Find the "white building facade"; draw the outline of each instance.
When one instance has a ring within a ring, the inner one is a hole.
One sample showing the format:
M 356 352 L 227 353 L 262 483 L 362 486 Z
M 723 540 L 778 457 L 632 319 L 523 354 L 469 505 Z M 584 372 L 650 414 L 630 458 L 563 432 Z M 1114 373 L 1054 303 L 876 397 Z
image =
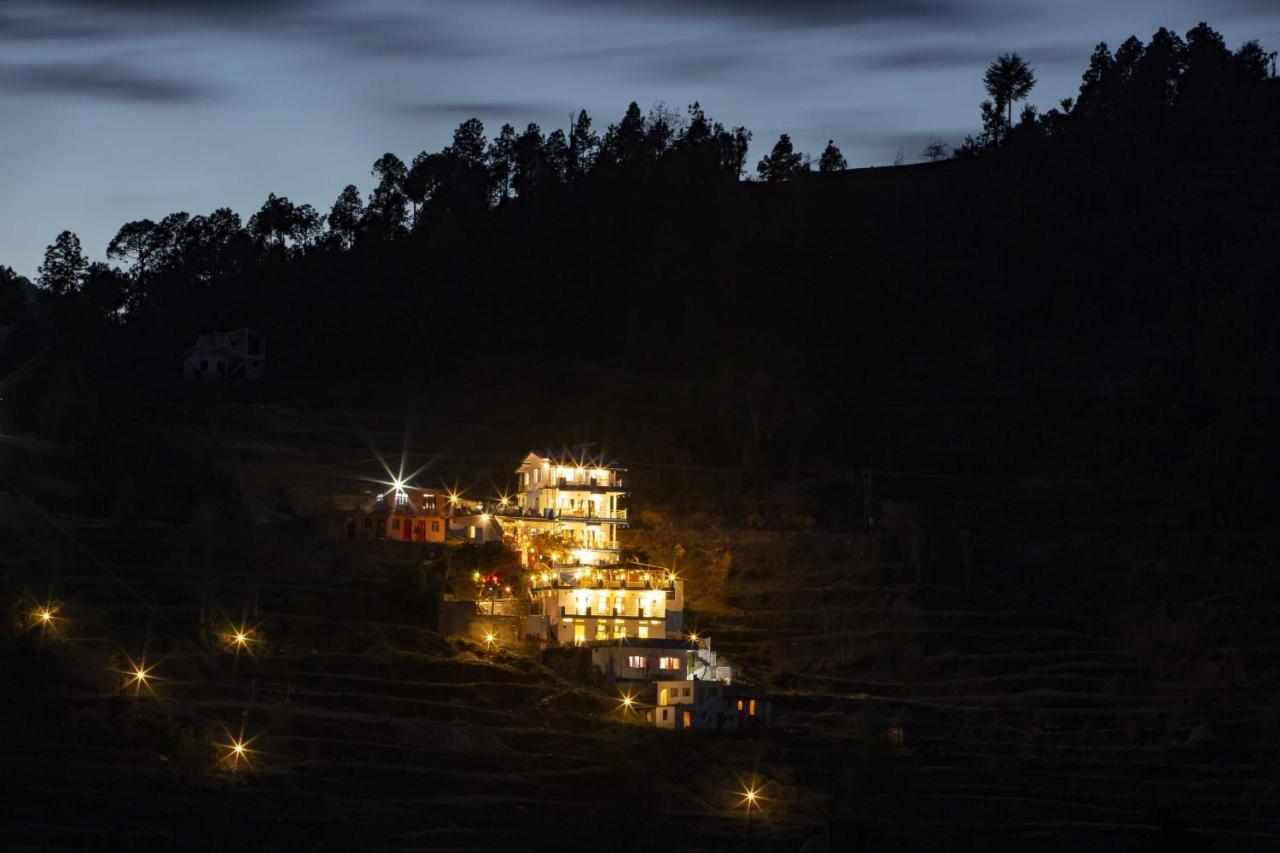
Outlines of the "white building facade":
M 681 638 L 683 630 L 684 591 L 683 580 L 665 569 L 632 564 L 627 566 L 607 568 L 581 566 L 576 568 L 547 568 L 529 574 L 530 613 L 525 632 L 535 639 L 569 645 L 579 645 L 589 642 L 631 639 Z
M 184 355 L 184 375 L 191 379 L 238 379 L 257 380 L 265 377 L 266 344 L 262 336 L 252 329 L 241 328 L 229 332 L 200 334 L 194 346 L 187 349 Z
M 616 564 L 619 558 L 619 530 L 627 526 L 627 509 L 621 505 L 626 493 L 623 487 L 622 469 L 614 466 L 530 452 L 516 470 L 517 494 L 494 509 L 514 547 L 518 549 L 526 566 L 531 565 L 529 554 L 535 535 L 544 533 L 565 534 L 572 546 L 554 562 L 563 565 L 605 566 Z

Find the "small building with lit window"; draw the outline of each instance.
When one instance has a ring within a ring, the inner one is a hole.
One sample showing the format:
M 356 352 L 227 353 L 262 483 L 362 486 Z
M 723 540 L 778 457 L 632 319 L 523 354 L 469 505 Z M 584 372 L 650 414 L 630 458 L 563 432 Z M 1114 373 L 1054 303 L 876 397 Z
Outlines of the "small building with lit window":
M 605 679 L 622 682 L 653 682 L 660 680 L 686 682 L 692 658 L 699 647 L 693 641 L 680 639 L 645 639 L 624 637 L 612 640 L 592 641 L 586 644 L 590 650 L 592 665 Z
M 449 530 L 449 520 L 436 509 L 443 506 L 443 498 L 439 493 L 424 489 L 400 487 L 375 496 L 370 511 L 340 513 L 329 517 L 329 537 L 336 540 L 360 540 L 373 541 L 382 540 L 425 543 L 444 543 Z
M 770 712 L 769 702 L 761 693 L 745 686 L 732 686 L 723 682 L 692 679 L 688 680 L 660 680 L 654 682 L 654 701 L 652 707 L 645 710 L 646 721 L 658 728 L 741 731 L 749 731 L 767 725 Z
M 506 497 L 490 508 L 500 519 L 509 541 L 520 553 L 523 565 L 531 565 L 530 553 L 531 537 L 540 533 L 565 533 L 571 539 L 573 547 L 554 561 L 563 565 L 610 565 L 619 562 L 619 531 L 627 526 L 627 509 L 621 505 L 626 495 L 623 485 L 623 469 L 611 464 L 560 454 L 530 452 L 516 470 L 517 492 L 514 498 Z
M 534 640 L 569 645 L 628 639 L 642 640 L 682 636 L 684 600 L 683 579 L 663 568 L 632 563 L 624 566 L 606 567 L 548 568 L 527 575 L 530 609 L 525 631 Z

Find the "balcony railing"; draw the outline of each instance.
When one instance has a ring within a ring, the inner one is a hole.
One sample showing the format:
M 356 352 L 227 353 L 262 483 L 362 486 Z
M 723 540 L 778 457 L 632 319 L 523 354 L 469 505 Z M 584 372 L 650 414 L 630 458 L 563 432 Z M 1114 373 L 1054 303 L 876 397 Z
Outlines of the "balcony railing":
M 612 480 L 586 477 L 582 478 L 568 477 L 555 478 L 555 487 L 563 489 L 570 489 L 579 487 L 615 491 L 623 491 L 624 483 L 621 477 Z
M 524 518 L 550 520 L 554 520 L 563 518 L 577 520 L 612 521 L 627 521 L 627 510 L 603 511 L 596 513 L 592 510 L 578 509 L 544 508 L 538 511 L 522 507 L 503 507 L 499 505 L 493 505 L 485 510 L 497 516 L 507 518 Z

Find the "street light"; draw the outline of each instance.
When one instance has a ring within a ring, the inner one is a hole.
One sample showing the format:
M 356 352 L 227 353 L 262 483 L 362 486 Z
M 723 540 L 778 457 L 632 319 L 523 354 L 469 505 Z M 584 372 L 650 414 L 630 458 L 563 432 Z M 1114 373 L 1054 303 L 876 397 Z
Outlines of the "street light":
M 139 697 L 142 689 L 146 688 L 149 693 L 154 693 L 150 682 L 155 679 L 152 673 L 154 666 L 145 666 L 145 658 L 140 662 L 136 663 L 129 659 L 129 669 L 122 671 L 126 678 L 125 685 L 126 689 L 132 686 L 135 698 Z
M 746 825 L 749 831 L 750 822 L 752 811 L 761 809 L 760 803 L 764 798 L 761 792 L 761 788 L 755 781 L 743 785 L 743 789 L 737 794 L 740 798 L 739 805 L 745 807 Z
M 249 748 L 255 738 L 245 738 L 242 724 L 240 736 L 234 736 L 224 727 L 227 738 L 226 742 L 218 745 L 226 753 L 220 758 L 229 765 L 232 772 L 238 772 L 241 760 L 248 769 L 252 769 L 251 756 L 255 751 Z

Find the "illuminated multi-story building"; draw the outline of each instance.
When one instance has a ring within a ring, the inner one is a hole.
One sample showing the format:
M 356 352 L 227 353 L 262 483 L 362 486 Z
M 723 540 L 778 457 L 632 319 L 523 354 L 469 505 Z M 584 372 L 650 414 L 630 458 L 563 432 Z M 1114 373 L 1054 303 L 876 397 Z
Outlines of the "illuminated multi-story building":
M 565 544 L 544 561 L 556 565 L 605 566 L 617 564 L 619 554 L 619 530 L 627 526 L 627 510 L 620 505 L 625 495 L 621 468 L 563 456 L 556 457 L 530 452 L 516 470 L 517 494 L 492 507 L 512 545 L 520 552 L 523 565 L 533 567 L 532 553 L 539 535 L 554 534 L 548 541 L 561 541 Z
M 659 567 L 631 564 L 621 567 L 544 568 L 529 575 L 530 614 L 527 618 L 526 634 L 539 640 L 578 645 L 592 641 L 682 637 L 684 601 L 683 580 L 672 572 Z

